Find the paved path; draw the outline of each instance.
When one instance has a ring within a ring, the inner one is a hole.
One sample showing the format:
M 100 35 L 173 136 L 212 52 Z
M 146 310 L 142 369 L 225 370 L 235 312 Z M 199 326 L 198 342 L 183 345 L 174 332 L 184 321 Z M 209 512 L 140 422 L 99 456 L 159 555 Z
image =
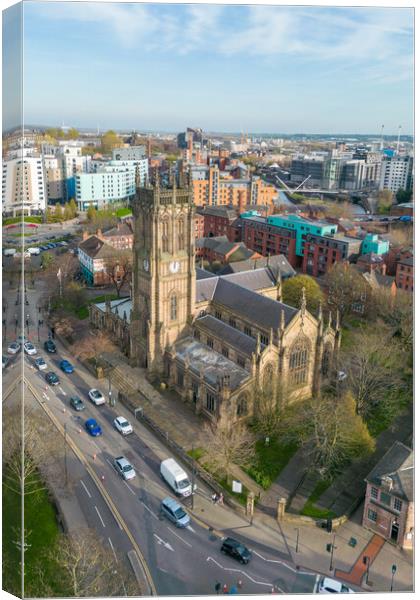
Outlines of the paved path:
M 364 576 L 367 571 L 367 564 L 365 565 L 363 561 L 364 557 L 368 557 L 369 566 L 372 565 L 385 543 L 385 539 L 378 535 L 374 535 L 369 542 L 361 552 L 357 560 L 350 571 L 348 572 L 337 569 L 335 571 L 335 577 L 352 584 L 360 586 Z

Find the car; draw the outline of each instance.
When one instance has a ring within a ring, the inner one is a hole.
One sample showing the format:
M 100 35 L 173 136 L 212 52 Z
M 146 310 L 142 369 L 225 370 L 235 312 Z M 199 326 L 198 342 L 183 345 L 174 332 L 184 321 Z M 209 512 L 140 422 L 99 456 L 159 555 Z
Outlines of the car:
M 44 348 L 47 352 L 52 353 L 56 353 L 57 351 L 56 346 L 52 340 L 46 340 L 44 344 Z
M 412 216 L 406 215 L 404 215 L 399 217 L 399 221 L 404 222 L 412 222 L 413 220 Z
M 221 552 L 230 556 L 234 558 L 243 564 L 248 564 L 251 558 L 251 552 L 242 544 L 238 541 L 232 538 L 228 537 L 223 541 L 221 548 Z
M 132 433 L 133 432 L 133 428 L 131 424 L 124 417 L 120 416 L 115 419 L 114 420 L 114 425 L 119 432 L 123 435 L 127 435 Z
M 23 334 L 21 334 L 17 337 L 17 341 L 22 344 L 26 342 L 27 341 L 28 341 L 27 337 Z
M 44 251 L 48 250 L 48 247 L 45 245 L 41 245 L 43 246 L 40 246 L 40 248 L 43 252 Z
M 36 348 L 31 342 L 27 341 L 24 344 L 24 350 L 28 355 L 32 355 L 37 354 L 37 352 Z
M 175 500 L 170 497 L 166 497 L 161 503 L 160 510 L 161 514 L 167 518 L 179 528 L 183 528 L 188 526 L 190 522 L 190 518 L 182 506 Z
M 102 393 L 97 389 L 93 388 L 88 393 L 88 395 L 91 401 L 96 405 L 101 405 L 105 404 L 105 399 Z
M 68 242 L 67 242 L 63 240 L 63 241 L 60 242 L 60 245 L 63 246 L 68 246 Z
M 37 247 L 29 247 L 27 250 L 27 252 L 31 255 L 39 255 L 40 253 L 40 249 Z
M 47 369 L 47 364 L 43 358 L 41 356 L 34 361 L 35 366 L 39 369 L 37 370 L 43 370 Z
M 7 351 L 10 354 L 16 354 L 20 351 L 21 347 L 20 344 L 16 341 L 14 341 L 8 346 Z
M 100 426 L 95 419 L 91 418 L 92 419 L 88 419 L 85 423 L 85 427 L 87 431 L 90 435 L 94 437 L 102 435 L 102 430 Z
M 51 371 L 52 372 L 48 372 L 45 376 L 45 378 L 48 384 L 53 385 L 58 385 L 60 382 L 59 378 L 55 372 Z
M 326 577 L 320 579 L 318 586 L 318 593 L 356 593 L 346 585 L 340 582 L 333 579 Z
M 8 359 L 10 358 L 4 355 L 2 355 L 2 369 L 4 369 L 8 364 L 10 359 Z
M 60 361 L 59 365 L 62 371 L 66 373 L 72 373 L 74 372 L 74 368 L 73 366 L 68 360 L 64 359 Z
M 129 462 L 123 455 L 114 459 L 114 466 L 118 473 L 122 476 L 124 480 L 130 480 L 132 479 L 137 475 L 133 467 Z
M 46 249 L 51 249 L 55 248 L 55 245 L 51 243 L 48 243 L 46 247 L 48 248 Z
M 3 251 L 4 256 L 14 256 L 17 252 L 18 251 L 14 248 L 8 248 Z M 10 243 L 9 241 L 8 243 Z
M 77 396 L 72 396 L 70 399 L 70 404 L 77 412 L 81 411 L 85 409 L 85 406 L 82 400 Z

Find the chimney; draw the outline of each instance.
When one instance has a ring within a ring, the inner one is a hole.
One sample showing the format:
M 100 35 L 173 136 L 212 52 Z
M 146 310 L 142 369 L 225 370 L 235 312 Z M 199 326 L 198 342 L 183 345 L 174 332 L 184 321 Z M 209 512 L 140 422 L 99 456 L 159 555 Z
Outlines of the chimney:
M 89 232 L 86 230 L 83 231 L 82 240 L 85 241 L 90 236 Z

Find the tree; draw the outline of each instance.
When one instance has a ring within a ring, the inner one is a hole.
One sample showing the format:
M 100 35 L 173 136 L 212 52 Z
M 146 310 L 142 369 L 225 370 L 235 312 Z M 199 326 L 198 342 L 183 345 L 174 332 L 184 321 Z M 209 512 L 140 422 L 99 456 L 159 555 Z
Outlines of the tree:
M 380 214 L 388 213 L 390 209 L 393 202 L 393 194 L 391 190 L 380 190 L 377 195 L 377 209 Z
M 123 286 L 130 281 L 132 273 L 132 265 L 133 255 L 131 251 L 119 251 L 113 256 L 109 258 L 105 261 L 105 269 L 110 281 L 114 286 L 119 299 Z
M 93 222 L 95 219 L 97 214 L 97 210 L 96 209 L 93 205 L 89 205 L 88 209 L 87 210 L 87 219 L 89 222 Z
M 310 312 L 315 313 L 319 307 L 319 303 L 324 301 L 324 296 L 318 283 L 313 277 L 306 275 L 298 275 L 288 279 L 282 284 L 282 292 L 283 302 L 295 307 L 299 307 L 302 299 L 302 289 L 305 288 L 305 291 L 307 306 Z
M 413 193 L 412 190 L 406 190 L 402 188 L 401 188 L 397 191 L 396 196 L 396 200 L 398 204 L 404 203 L 408 203 L 412 201 L 412 197 Z
M 289 391 L 288 387 L 280 377 L 277 381 L 265 382 L 262 388 L 257 388 L 254 393 L 255 413 L 255 429 L 264 437 L 277 437 L 282 429 L 285 410 L 288 404 L 289 395 Z
M 69 209 L 70 207 L 72 217 L 70 218 L 74 218 L 76 217 L 78 213 L 77 208 L 77 203 L 76 203 L 74 198 L 71 198 L 69 202 Z
M 101 141 L 101 149 L 103 153 L 108 154 L 112 151 L 113 148 L 121 145 L 121 140 L 114 130 L 110 130 L 103 134 Z
M 42 255 L 41 260 L 41 266 L 44 271 L 48 270 L 55 262 L 55 257 L 52 253 L 48 252 L 44 252 Z
M 57 203 L 55 206 L 54 215 L 54 220 L 57 221 L 62 221 L 63 219 L 63 209 L 61 205 L 62 204 Z
M 67 134 L 67 138 L 70 139 L 78 139 L 79 137 L 79 132 L 76 128 L 72 127 L 73 128 L 70 128 Z
M 344 263 L 335 263 L 332 268 L 328 271 L 325 278 L 325 282 L 327 290 L 328 304 L 334 312 L 338 311 L 341 319 L 343 319 L 353 311 L 356 305 L 363 303 L 364 310 L 367 308 L 369 299 L 369 289 L 367 283 L 359 272 L 351 265 Z
M 233 464 L 240 466 L 250 466 L 255 453 L 255 437 L 245 425 L 240 423 L 234 424 L 231 423 L 206 425 L 206 432 L 208 436 L 208 442 L 206 450 L 206 460 L 214 471 L 221 475 L 222 478 L 229 479 L 230 475 L 230 471 Z
M 96 368 L 98 367 L 98 361 L 101 355 L 105 352 L 114 352 L 116 349 L 115 345 L 111 340 L 108 334 L 103 331 L 99 330 L 94 333 L 91 332 L 75 344 L 72 349 L 75 357 L 83 360 L 87 359 L 93 360 Z
M 57 565 L 58 570 L 64 574 L 65 580 L 64 585 L 68 590 L 68 595 L 75 597 L 105 597 L 135 595 L 141 595 L 144 590 L 140 590 L 136 580 L 126 567 L 122 557 L 116 559 L 111 549 L 98 535 L 93 529 L 80 529 L 70 534 L 62 534 L 54 547 L 48 554 L 48 560 Z

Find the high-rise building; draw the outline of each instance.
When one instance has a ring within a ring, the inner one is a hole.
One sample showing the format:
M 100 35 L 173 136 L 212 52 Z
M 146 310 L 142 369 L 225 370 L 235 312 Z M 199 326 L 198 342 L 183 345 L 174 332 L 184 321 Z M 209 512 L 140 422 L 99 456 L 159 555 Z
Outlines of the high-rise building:
M 30 156 L 28 155 L 3 161 L 2 176 L 2 207 L 3 213 L 15 215 L 20 214 L 25 214 L 30 215 L 46 209 L 47 198 L 43 166 L 41 156 Z
M 98 173 L 76 173 L 75 178 L 75 196 L 79 210 L 87 210 L 90 205 L 100 209 L 108 204 L 127 202 L 135 195 L 135 182 L 136 178 L 135 167 L 131 166 L 104 166 Z
M 379 188 L 382 190 L 390 190 L 395 193 L 400 189 L 407 190 L 412 189 L 413 185 L 412 179 L 413 175 L 413 156 L 396 156 L 384 156 L 382 163 Z

